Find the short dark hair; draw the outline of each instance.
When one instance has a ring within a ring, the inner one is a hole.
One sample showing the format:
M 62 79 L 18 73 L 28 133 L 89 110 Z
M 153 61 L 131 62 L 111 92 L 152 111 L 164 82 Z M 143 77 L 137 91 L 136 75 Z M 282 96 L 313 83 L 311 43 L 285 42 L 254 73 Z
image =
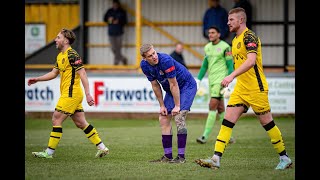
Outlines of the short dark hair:
M 210 26 L 208 30 L 210 29 L 214 29 L 219 33 L 220 33 L 220 29 L 216 26 Z

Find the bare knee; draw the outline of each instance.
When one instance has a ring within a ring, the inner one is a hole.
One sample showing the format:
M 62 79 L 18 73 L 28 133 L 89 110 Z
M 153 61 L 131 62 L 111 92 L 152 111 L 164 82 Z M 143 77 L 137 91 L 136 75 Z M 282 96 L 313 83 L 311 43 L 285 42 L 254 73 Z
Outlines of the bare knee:
M 88 126 L 88 122 L 86 120 L 83 112 L 78 112 L 74 114 L 71 117 L 73 121 L 76 126 L 77 127 L 81 129 L 83 129 Z
M 172 126 L 168 115 L 166 116 L 160 115 L 159 117 L 159 121 L 161 129 L 162 134 L 164 135 L 168 135 L 172 134 Z
M 54 111 L 54 112 L 52 116 L 52 125 L 55 126 L 62 126 L 63 121 L 69 116 L 63 113 L 58 111 Z
M 165 128 L 166 127 L 170 127 L 171 125 L 168 114 L 167 116 L 159 115 L 159 122 L 161 127 Z

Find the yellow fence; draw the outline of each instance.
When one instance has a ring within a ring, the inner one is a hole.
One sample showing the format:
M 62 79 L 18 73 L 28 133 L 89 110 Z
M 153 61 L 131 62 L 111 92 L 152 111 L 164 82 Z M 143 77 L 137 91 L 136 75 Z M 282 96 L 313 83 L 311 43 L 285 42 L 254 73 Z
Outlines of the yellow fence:
M 46 41 L 47 43 L 53 40 L 54 39 L 61 28 L 67 28 L 72 29 L 79 25 L 80 21 L 80 13 L 79 4 L 52 4 L 48 3 L 50 4 L 25 4 L 25 23 L 42 23 L 46 24 Z

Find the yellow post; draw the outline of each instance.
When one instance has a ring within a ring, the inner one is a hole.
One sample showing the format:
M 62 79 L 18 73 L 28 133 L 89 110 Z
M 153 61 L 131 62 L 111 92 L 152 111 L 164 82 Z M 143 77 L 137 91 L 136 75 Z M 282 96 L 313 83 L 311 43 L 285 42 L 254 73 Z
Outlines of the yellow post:
M 142 40 L 141 39 L 141 24 L 142 26 L 141 19 L 141 0 L 137 0 L 135 1 L 136 7 L 135 14 L 135 20 L 136 22 L 135 27 L 136 43 L 136 65 L 140 73 L 140 69 L 139 66 L 141 57 L 140 54 L 140 48 Z

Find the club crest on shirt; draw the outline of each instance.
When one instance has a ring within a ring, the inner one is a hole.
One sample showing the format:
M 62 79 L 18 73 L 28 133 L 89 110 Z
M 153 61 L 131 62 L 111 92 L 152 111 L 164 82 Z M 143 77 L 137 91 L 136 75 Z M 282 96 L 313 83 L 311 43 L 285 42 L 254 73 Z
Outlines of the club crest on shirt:
M 161 69 L 159 72 L 160 75 L 164 75 L 163 71 Z
M 237 45 L 237 49 L 240 49 L 241 45 L 241 43 L 240 41 Z
M 216 50 L 217 52 L 221 52 L 221 48 L 217 48 Z

